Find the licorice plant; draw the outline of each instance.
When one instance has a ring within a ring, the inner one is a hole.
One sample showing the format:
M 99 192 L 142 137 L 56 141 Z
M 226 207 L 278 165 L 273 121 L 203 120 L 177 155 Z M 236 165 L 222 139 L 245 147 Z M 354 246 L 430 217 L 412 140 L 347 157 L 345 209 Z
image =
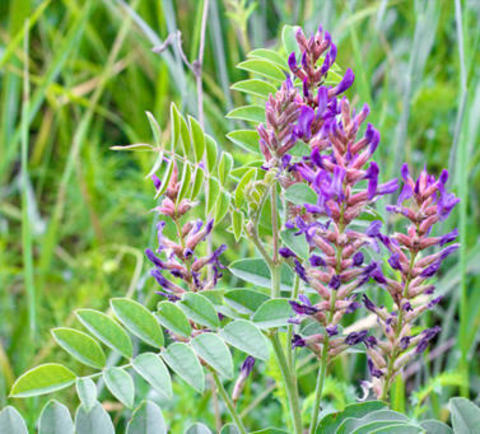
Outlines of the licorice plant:
M 423 327 L 422 314 L 440 302 L 431 279 L 440 269 L 441 262 L 456 250 L 457 230 L 436 236 L 433 227 L 446 219 L 459 200 L 447 188 L 447 170 L 436 178 L 423 169 L 415 180 L 406 164 L 397 179 L 381 181 L 381 164 L 373 159 L 381 140 L 379 131 L 368 120 L 370 107 L 355 108 L 344 93 L 354 85 L 354 72 L 347 68 L 343 74 L 335 63 L 337 49 L 328 32 L 320 28 L 308 39 L 301 29 L 286 26 L 283 35 L 285 57 L 273 50 L 255 50 L 238 66 L 256 77 L 236 83 L 232 88 L 248 94 L 256 104 L 235 109 L 227 117 L 255 123 L 256 130 L 235 130 L 227 136 L 236 144 L 261 158 L 244 166 L 234 167 L 234 156 L 224 151 L 220 154 L 216 143 L 193 117 L 184 118 L 173 103 L 171 107 L 171 142 L 165 146 L 158 124 L 148 113 L 156 144 L 147 148 L 158 154 L 151 176 L 159 203 L 153 211 L 157 213 L 156 243 L 145 250 L 155 288 L 149 299 L 157 302 L 142 304 L 129 298 L 111 299 L 111 312 L 106 314 L 89 309 L 78 309 L 75 315 L 88 332 L 62 327 L 51 331 L 56 342 L 79 362 L 96 371 L 77 375 L 61 364 L 51 363 L 34 368 L 16 380 L 11 392 L 12 397 L 28 397 L 56 391 L 75 384 L 80 401 L 74 423 L 66 407 L 50 400 L 40 418 L 40 433 L 52 417 L 61 418 L 64 433 L 101 427 L 103 433 L 115 432 L 109 415 L 96 399 L 100 378 L 110 393 L 133 414 L 125 413 L 128 433 L 167 432 L 168 426 L 157 403 L 152 400 L 138 402 L 131 373 L 139 374 L 163 399 L 172 399 L 171 370 L 199 393 L 204 393 L 210 377 L 232 420 L 221 432 L 251 432 L 239 410 L 250 372 L 273 354 L 290 411 L 279 430 L 262 432 L 349 432 L 373 422 L 378 429 L 395 425 L 397 432 L 432 432 L 449 428 L 439 422 L 422 424 L 386 409 L 392 384 L 407 363 L 424 351 L 438 332 L 438 326 Z M 347 412 L 321 418 L 322 394 L 331 363 L 337 357 L 347 358 L 359 352 L 369 375 L 362 384 L 367 401 L 347 406 Z M 302 412 L 298 358 L 310 353 L 318 368 L 310 412 Z M 237 242 L 244 238 L 252 243 L 251 256 L 226 265 L 223 253 L 232 246 L 215 242 L 215 227 L 227 224 Z M 0 415 L 1 420 L 23 431 L 24 424 L 18 412 L 8 406 Z M 224 277 L 227 271 L 254 287 L 227 288 Z M 387 306 L 379 306 L 372 298 L 380 293 Z M 107 362 L 104 348 L 113 351 Z M 235 376 L 234 360 L 240 362 Z M 366 323 L 354 319 L 375 319 Z

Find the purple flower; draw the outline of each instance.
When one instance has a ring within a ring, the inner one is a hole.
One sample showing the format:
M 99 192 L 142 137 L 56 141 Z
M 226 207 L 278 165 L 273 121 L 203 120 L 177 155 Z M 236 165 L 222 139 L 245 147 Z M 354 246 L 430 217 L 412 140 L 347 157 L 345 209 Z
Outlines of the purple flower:
M 295 313 L 299 315 L 313 315 L 318 312 L 318 309 L 310 305 L 302 304 L 292 300 L 289 300 L 289 303 Z
M 158 176 L 154 174 L 151 176 L 151 180 L 153 181 L 154 186 L 157 191 L 160 189 L 161 185 L 161 181 L 158 177 Z
M 421 271 L 420 276 L 428 278 L 434 276 L 438 271 L 440 267 L 440 261 L 437 261 L 432 264 Z
M 375 237 L 379 235 L 381 227 L 382 227 L 382 221 L 378 220 L 373 220 L 375 221 L 372 221 L 366 231 L 366 235 L 370 237 Z
M 421 340 L 419 341 L 415 350 L 416 354 L 422 353 L 427 348 L 430 341 L 440 332 L 440 328 L 439 326 L 435 326 L 435 327 L 430 328 L 423 331 Z
M 298 297 L 302 303 L 303 303 L 309 306 L 312 306 L 310 299 L 305 295 L 304 294 L 300 294 Z
M 311 135 L 311 125 L 314 119 L 314 110 L 310 107 L 305 105 L 301 107 L 297 125 L 295 128 L 295 132 L 296 136 L 302 138 L 309 139 Z
M 329 326 L 325 328 L 325 329 L 327 333 L 330 337 L 334 336 L 338 334 L 338 325 L 332 325 L 334 326 Z
M 337 291 L 341 284 L 341 280 L 340 276 L 336 275 L 333 275 L 329 283 L 329 287 Z
M 356 266 L 360 266 L 362 265 L 364 260 L 364 256 L 362 252 L 358 252 L 354 254 L 353 259 L 353 265 Z
M 368 199 L 371 200 L 375 195 L 377 191 L 378 180 L 379 168 L 376 162 L 372 161 L 369 167 L 366 172 L 365 178 L 368 179 Z
M 348 345 L 352 346 L 364 341 L 368 333 L 367 329 L 362 331 L 358 332 L 351 332 L 345 339 L 345 343 Z
M 304 347 L 306 346 L 306 342 L 305 341 L 300 335 L 296 334 L 294 334 L 292 340 L 292 348 L 300 347 Z
M 388 262 L 393 269 L 402 271 L 401 270 L 400 257 L 399 253 L 396 252 L 392 254 L 388 260 Z
M 288 63 L 290 70 L 294 73 L 298 70 L 296 58 L 295 52 L 293 52 L 289 55 L 288 59 Z
M 346 314 L 348 314 L 352 313 L 357 310 L 360 306 L 360 303 L 353 301 L 353 302 L 349 304 L 349 305 L 345 311 Z
M 281 256 L 285 258 L 296 257 L 296 255 L 293 251 L 286 247 L 281 247 L 278 251 Z
M 344 76 L 337 86 L 333 88 L 333 93 L 334 95 L 338 95 L 343 92 L 350 88 L 354 81 L 355 76 L 353 72 L 349 67 L 346 71 Z
M 367 360 L 367 363 L 370 373 L 373 377 L 380 378 L 383 376 L 383 372 L 377 368 L 375 366 L 373 362 L 369 357 Z
M 402 310 L 407 311 L 405 312 L 413 311 L 413 309 L 410 302 L 406 301 L 408 302 L 405 302 L 402 306 Z
M 311 266 L 315 267 L 326 266 L 326 262 L 325 261 L 321 256 L 317 255 L 311 255 L 309 259 Z
M 317 102 L 318 106 L 317 110 L 319 114 L 323 113 L 327 107 L 328 101 L 328 91 L 327 87 L 323 86 L 320 86 L 318 90 L 317 97 Z
M 397 200 L 397 205 L 401 205 L 405 200 L 410 199 L 413 195 L 413 191 L 410 185 L 405 183 L 400 194 Z
M 386 284 L 387 282 L 386 278 L 385 277 L 382 272 L 381 268 L 376 263 L 376 267 L 371 271 L 370 276 L 378 283 L 382 284 Z
M 306 271 L 302 264 L 296 259 L 294 259 L 294 269 L 301 279 L 308 283 L 308 278 L 306 274 Z
M 380 139 L 380 133 L 369 123 L 367 126 L 366 132 L 365 133 L 365 137 L 369 143 L 369 152 L 371 156 L 374 153 L 378 146 Z
M 375 305 L 367 296 L 368 295 L 363 294 L 362 299 L 364 304 L 366 308 L 367 309 L 373 312 L 376 312 L 376 308 L 377 309 Z
M 247 356 L 247 357 L 242 364 L 240 369 L 241 375 L 243 375 L 246 379 L 251 372 L 254 366 L 255 362 L 255 358 L 251 356 Z
M 400 347 L 402 350 L 406 350 L 409 346 L 410 345 L 411 337 L 409 336 L 405 336 L 400 339 L 400 344 L 399 342 Z
M 155 279 L 160 286 L 167 290 L 172 290 L 173 286 L 171 282 L 166 279 L 158 269 L 153 269 L 150 273 Z
M 368 348 L 373 348 L 378 344 L 377 339 L 373 336 L 369 336 L 365 338 L 364 343 L 367 347 Z
M 434 308 L 437 304 L 441 302 L 442 298 L 441 296 L 440 296 L 433 299 L 427 304 L 427 308 L 430 309 Z
M 151 249 L 148 248 L 145 250 L 145 254 L 150 261 L 156 266 L 160 268 L 164 268 L 164 264 L 163 263 L 154 253 Z
M 454 230 L 442 236 L 440 240 L 439 244 L 441 247 L 446 244 L 456 239 L 458 235 L 458 230 L 456 227 Z
M 448 216 L 452 210 L 460 200 L 452 193 L 447 193 L 443 187 L 439 187 L 440 195 L 438 202 L 438 213 L 441 220 L 445 220 Z
M 454 253 L 459 247 L 459 244 L 453 244 L 444 249 L 440 252 L 440 261 L 442 261 L 447 258 L 450 254 Z

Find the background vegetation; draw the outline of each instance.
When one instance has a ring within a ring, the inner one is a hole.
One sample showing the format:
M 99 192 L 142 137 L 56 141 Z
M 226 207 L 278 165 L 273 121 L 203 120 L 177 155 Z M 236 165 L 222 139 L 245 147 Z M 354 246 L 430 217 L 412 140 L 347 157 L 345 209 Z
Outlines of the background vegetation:
M 154 244 L 153 188 L 146 176 L 153 163 L 152 153 L 115 153 L 110 146 L 153 142 L 145 110 L 153 112 L 168 139 L 169 103 L 174 100 L 184 113 L 196 114 L 195 78 L 182 62 L 176 43 L 158 55 L 151 51 L 178 28 L 182 33 L 183 49 L 190 62 L 196 58 L 199 50 L 203 1 L 176 0 L 10 0 L 0 4 L 0 408 L 9 403 L 8 390 L 15 378 L 28 368 L 41 362 L 68 359 L 52 342 L 49 328 L 74 323 L 73 310 L 79 307 L 106 309 L 108 297 L 129 295 L 144 301 L 156 289 L 143 258 L 143 249 Z M 398 383 L 392 406 L 415 415 L 427 410 L 432 417 L 445 418 L 445 404 L 450 396 L 460 393 L 473 399 L 480 395 L 478 354 L 480 295 L 479 287 L 480 249 L 478 244 L 480 155 L 479 140 L 480 99 L 479 38 L 480 4 L 474 0 L 390 1 L 340 1 L 210 0 L 203 74 L 206 130 L 241 163 L 256 158 L 233 144 L 224 136 L 239 124 L 223 117 L 228 110 L 245 102 L 242 94 L 229 90 L 232 83 L 248 75 L 235 67 L 253 47 L 276 47 L 283 24 L 300 24 L 310 33 L 320 24 L 330 30 L 339 48 L 338 65 L 355 70 L 354 104 L 370 103 L 372 121 L 382 134 L 380 150 L 384 180 L 398 175 L 401 161 L 407 161 L 420 169 L 425 161 L 431 172 L 448 166 L 451 186 L 462 201 L 453 219 L 461 234 L 462 247 L 438 281 L 438 292 L 446 298 L 427 321 L 443 326 L 441 337 L 424 359 L 408 369 L 404 384 Z M 174 402 L 165 403 L 165 419 L 179 432 L 190 420 L 201 420 L 215 427 L 212 395 L 200 399 L 190 388 L 176 384 Z M 252 399 L 266 390 L 272 392 L 251 415 L 253 424 L 282 426 L 283 393 L 261 376 L 266 370 L 273 378 L 280 376 L 273 364 L 259 364 L 253 383 L 247 392 Z M 336 381 L 328 382 L 325 393 L 336 409 L 355 400 L 359 382 L 366 377 L 362 363 L 339 361 L 334 368 Z M 248 247 L 242 240 L 235 247 L 232 235 L 219 227 L 215 234 L 214 245 L 227 239 L 232 247 L 224 254 L 224 263 L 248 255 Z M 33 421 L 43 400 L 30 400 L 15 402 Z M 301 379 L 304 395 L 312 391 L 313 364 Z M 22 70 L 28 66 L 30 90 L 22 105 Z M 222 282 L 227 288 L 241 284 L 227 274 Z M 29 30 L 29 50 L 24 51 L 26 19 Z M 431 410 L 420 409 L 423 400 L 430 400 Z

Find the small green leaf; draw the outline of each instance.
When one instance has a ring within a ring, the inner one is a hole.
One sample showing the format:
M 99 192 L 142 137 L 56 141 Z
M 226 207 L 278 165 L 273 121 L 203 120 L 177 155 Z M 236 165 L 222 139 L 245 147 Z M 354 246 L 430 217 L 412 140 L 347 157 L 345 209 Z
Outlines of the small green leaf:
M 203 393 L 205 386 L 205 374 L 199 361 L 192 349 L 184 343 L 179 342 L 175 342 L 168 347 L 162 354 L 162 357 L 172 370 L 196 390 L 200 393 Z
M 278 298 L 276 299 L 271 299 L 264 302 L 253 315 L 252 320 L 258 327 L 265 329 L 284 326 L 288 324 L 288 320 L 293 316 L 293 311 L 287 299 Z
M 158 355 L 153 353 L 147 352 L 148 353 L 143 353 L 138 356 L 132 361 L 132 365 L 136 372 L 149 384 L 158 392 L 167 399 L 171 399 L 173 395 L 170 375 L 165 365 Z
M 196 199 L 201 190 L 204 185 L 204 180 L 205 174 L 204 170 L 200 167 L 197 167 L 195 171 L 192 189 L 190 196 L 190 199 Z
M 188 292 L 183 295 L 182 301 L 179 304 L 182 310 L 184 311 L 188 318 L 198 324 L 214 329 L 218 328 L 220 324 L 216 311 L 212 303 L 204 296 L 201 294 Z
M 97 401 L 97 389 L 95 384 L 90 378 L 87 377 L 83 378 L 78 378 L 76 382 L 76 388 L 77 394 L 81 402 L 87 411 L 93 408 Z
M 161 348 L 164 344 L 164 340 L 162 330 L 155 317 L 148 309 L 138 302 L 125 298 L 115 298 L 110 301 L 112 309 L 116 316 L 129 331 L 148 344 L 157 348 Z
M 207 135 L 205 135 L 206 155 L 206 160 L 208 173 L 213 173 L 213 171 L 216 165 L 217 161 L 218 153 L 218 149 L 217 145 L 215 141 L 211 136 Z
M 267 360 L 269 356 L 269 345 L 267 340 L 265 337 L 255 325 L 249 321 L 241 319 L 238 319 L 226 325 L 224 329 L 221 331 L 221 335 L 229 344 L 250 355 L 258 359 Z
M 216 204 L 215 209 L 215 222 L 216 224 L 220 223 L 228 212 L 229 207 L 231 198 L 228 192 L 224 191 L 222 191 Z
M 151 401 L 143 401 L 137 409 L 133 412 L 132 417 L 127 426 L 126 434 L 167 434 L 167 429 L 162 412 L 158 405 Z
M 282 56 L 277 52 L 273 50 L 269 49 L 262 48 L 258 48 L 248 53 L 248 57 L 252 57 L 261 58 L 268 60 L 278 66 L 280 68 L 289 71 L 288 65 L 283 56 Z
M 205 149 L 205 136 L 202 128 L 198 121 L 194 117 L 188 116 L 189 122 L 193 140 L 194 154 L 195 158 L 195 162 L 199 163 L 202 160 Z
M 154 142 L 157 147 L 161 147 L 161 129 L 157 121 L 151 112 L 147 111 L 146 110 L 146 115 L 150 125 L 153 134 L 154 140 Z
M 132 377 L 122 369 L 117 367 L 113 367 L 105 370 L 103 376 L 106 385 L 111 394 L 127 407 L 129 408 L 133 407 L 135 394 L 135 390 Z
M 226 152 L 222 152 L 222 153 L 218 167 L 218 176 L 221 184 L 224 185 L 226 181 L 233 166 L 233 159 L 232 155 Z
M 228 138 L 235 144 L 245 150 L 252 153 L 260 154 L 259 141 L 260 138 L 258 132 L 254 130 L 235 130 L 227 134 L 227 138 Z
M 297 235 L 298 231 L 294 229 L 287 229 L 281 232 L 280 237 L 286 247 L 290 248 L 295 254 L 304 259 L 308 259 L 309 255 L 309 245 L 305 237 L 303 234 Z
M 95 340 L 85 333 L 71 328 L 56 328 L 51 331 L 56 342 L 67 352 L 82 363 L 86 365 L 97 369 L 101 369 L 105 366 L 106 358 L 101 346 Z
M 94 407 L 90 410 L 88 410 L 82 405 L 79 406 L 75 417 L 75 434 L 115 434 L 114 426 L 109 415 L 100 403 L 96 403 Z
M 454 432 L 449 426 L 442 422 L 435 420 L 425 420 L 420 423 L 420 425 L 426 432 L 426 434 L 453 434 Z
M 295 183 L 288 188 L 285 192 L 285 199 L 297 205 L 303 205 L 306 203 L 313 204 L 317 204 L 317 196 L 311 188 L 305 184 L 301 183 Z
M 133 353 L 132 343 L 129 337 L 122 327 L 116 322 L 105 314 L 91 309 L 80 309 L 75 312 L 77 317 L 80 321 L 89 331 L 106 345 L 112 349 L 118 352 L 127 358 L 131 358 Z
M 160 322 L 164 327 L 177 334 L 184 337 L 190 337 L 192 330 L 189 322 L 187 318 L 183 312 L 179 307 L 172 303 L 168 301 L 163 301 L 158 304 L 158 309 L 157 316 Z
M 201 423 L 196 423 L 192 425 L 191 425 L 185 430 L 184 434 L 212 434 L 212 433 L 209 428 L 205 425 Z
M 298 28 L 297 26 L 284 25 L 282 32 L 282 38 L 283 46 L 288 56 L 291 52 L 295 51 L 298 57 L 300 51 L 296 39 L 295 34 Z
M 469 433 L 473 434 L 477 432 L 480 425 L 480 408 L 470 401 L 465 398 L 457 397 L 450 399 L 449 404 L 451 412 L 452 424 L 454 432 L 465 434 Z
M 240 288 L 242 289 L 233 289 L 226 292 L 224 296 L 226 302 L 239 312 L 248 315 L 252 314 L 259 308 L 261 304 L 270 299 L 268 296 L 260 292 L 252 290 L 246 289 Z
M 0 413 L 0 434 L 28 434 L 27 426 L 23 418 L 20 414 L 15 408 L 11 406 L 6 406 Z
M 225 116 L 230 119 L 236 119 L 243 120 L 255 123 L 260 123 L 265 122 L 265 108 L 260 106 L 254 105 L 246 105 L 248 106 L 243 106 L 233 109 Z
M 183 170 L 182 177 L 180 181 L 180 189 L 177 195 L 176 203 L 179 204 L 184 197 L 185 197 L 190 186 L 191 180 L 191 168 L 190 163 L 186 162 L 183 166 Z
M 264 288 L 271 288 L 271 275 L 267 265 L 263 259 L 259 258 L 248 258 L 246 259 L 240 259 L 233 262 L 229 265 L 229 270 L 236 276 L 245 281 Z M 293 272 L 286 264 L 282 264 L 281 271 L 281 290 L 290 292 L 293 285 Z
M 192 148 L 191 143 L 191 139 L 190 134 L 186 120 L 180 114 L 180 134 L 182 146 L 183 156 L 190 156 L 192 152 L 191 151 Z
M 250 79 L 237 82 L 231 86 L 231 89 L 239 91 L 256 96 L 266 99 L 270 94 L 275 95 L 277 89 L 269 83 L 263 80 L 257 79 Z
M 55 400 L 50 400 L 44 407 L 40 415 L 39 422 L 38 434 L 74 434 L 74 425 L 71 417 L 68 408 L 64 405 Z
M 208 215 L 213 210 L 215 206 L 220 192 L 220 188 L 218 180 L 215 178 L 211 177 L 208 181 L 208 185 L 206 207 L 206 214 Z
M 172 150 L 176 149 L 177 144 L 180 138 L 180 120 L 181 116 L 176 105 L 172 102 L 170 106 L 170 112 L 171 134 L 171 148 Z
M 269 60 L 257 58 L 249 59 L 242 62 L 237 65 L 238 68 L 263 76 L 276 81 L 280 83 L 285 80 L 285 76 L 281 69 Z
M 255 180 L 257 172 L 257 169 L 253 168 L 245 173 L 237 185 L 235 192 L 234 201 L 236 208 L 240 208 L 245 200 L 244 192 L 246 187 L 251 181 Z
M 26 372 L 17 379 L 13 385 L 10 393 L 10 397 L 21 398 L 31 397 L 54 392 L 65 388 L 71 385 L 75 382 L 76 377 L 74 373 L 62 365 L 55 363 L 47 363 L 36 367 Z
M 234 236 L 236 241 L 240 241 L 239 240 L 242 234 L 243 220 L 243 215 L 240 211 L 233 210 L 232 213 L 232 227 Z
M 198 355 L 214 369 L 220 374 L 227 379 L 231 379 L 233 376 L 233 364 L 232 357 L 228 348 L 218 336 L 212 333 L 203 333 L 193 338 L 191 344 Z
M 176 161 L 172 158 L 168 163 L 167 167 L 162 178 L 160 187 L 157 191 L 155 195 L 156 199 L 157 198 L 163 194 L 166 190 L 168 186 L 168 184 L 172 175 L 174 166 Z

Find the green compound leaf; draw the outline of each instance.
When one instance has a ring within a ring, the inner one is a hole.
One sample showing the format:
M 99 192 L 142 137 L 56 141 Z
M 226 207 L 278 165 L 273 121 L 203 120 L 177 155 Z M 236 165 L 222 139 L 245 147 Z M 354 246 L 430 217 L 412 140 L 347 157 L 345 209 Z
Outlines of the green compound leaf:
M 283 326 L 288 325 L 288 321 L 293 315 L 292 309 L 287 299 L 278 298 L 276 299 L 271 299 L 264 302 L 253 315 L 252 320 L 254 324 L 263 329 Z
M 96 403 L 92 409 L 87 411 L 87 409 L 82 405 L 79 406 L 75 417 L 75 434 L 115 434 L 114 426 L 109 415 L 100 403 Z
M 161 348 L 164 344 L 164 339 L 162 330 L 155 317 L 150 311 L 141 304 L 130 299 L 124 298 L 115 298 L 110 301 L 112 309 L 116 316 L 130 332 L 148 344 L 157 348 Z
M 158 405 L 151 401 L 143 401 L 137 409 L 133 412 L 132 417 L 127 426 L 126 434 L 167 434 L 167 429 L 162 412 Z
M 199 356 L 221 375 L 227 379 L 231 379 L 233 376 L 233 362 L 231 354 L 228 348 L 222 340 L 216 335 L 212 333 L 203 333 L 192 339 L 191 344 L 193 348 Z
M 106 358 L 101 346 L 95 340 L 85 333 L 71 328 L 54 328 L 51 332 L 56 342 L 67 352 L 82 363 L 86 365 L 97 369 L 101 369 L 105 366 Z
M 47 363 L 36 367 L 28 371 L 19 377 L 13 385 L 9 396 L 17 398 L 23 398 L 41 395 L 51 393 L 68 387 L 74 383 L 76 378 L 75 374 L 64 366 L 56 363 Z
M 147 352 L 139 355 L 132 361 L 132 365 L 136 372 L 161 395 L 167 399 L 173 398 L 171 379 L 167 368 L 163 362 L 157 354 Z
M 55 400 L 50 400 L 44 407 L 41 413 L 39 420 L 38 434 L 74 434 L 74 425 L 71 416 L 67 407 Z
M 0 434 L 28 434 L 27 426 L 23 418 L 20 414 L 15 408 L 11 406 L 6 406 L 0 413 Z
M 238 319 L 226 325 L 220 333 L 221 336 L 226 342 L 240 350 L 258 359 L 267 360 L 269 357 L 269 345 L 267 340 L 257 327 L 251 322 L 243 319 Z
M 191 320 L 198 324 L 214 329 L 218 328 L 220 324 L 217 313 L 214 306 L 210 301 L 210 300 L 201 294 L 188 292 L 183 295 L 183 298 L 179 304 L 181 308 L 187 316 Z
M 81 402 L 87 411 L 93 408 L 97 401 L 97 389 L 95 384 L 90 378 L 86 377 L 87 378 L 78 378 L 76 381 L 76 388 L 77 394 Z
M 161 355 L 164 360 L 174 372 L 178 375 L 197 391 L 203 393 L 205 386 L 205 375 L 201 365 L 197 357 L 192 349 L 184 343 L 177 342 L 170 345 Z
M 75 312 L 78 319 L 87 329 L 89 331 L 106 345 L 112 349 L 118 352 L 127 358 L 131 358 L 133 353 L 132 343 L 128 335 L 119 324 L 105 314 L 91 309 L 80 309 Z
M 116 367 L 105 369 L 103 376 L 106 385 L 111 394 L 127 407 L 129 408 L 133 407 L 135 394 L 135 390 L 133 380 L 131 376 L 127 372 L 120 368 Z
M 168 301 L 161 301 L 158 305 L 157 317 L 162 325 L 166 328 L 174 333 L 186 338 L 190 337 L 192 330 L 188 319 L 182 310 L 176 305 Z

